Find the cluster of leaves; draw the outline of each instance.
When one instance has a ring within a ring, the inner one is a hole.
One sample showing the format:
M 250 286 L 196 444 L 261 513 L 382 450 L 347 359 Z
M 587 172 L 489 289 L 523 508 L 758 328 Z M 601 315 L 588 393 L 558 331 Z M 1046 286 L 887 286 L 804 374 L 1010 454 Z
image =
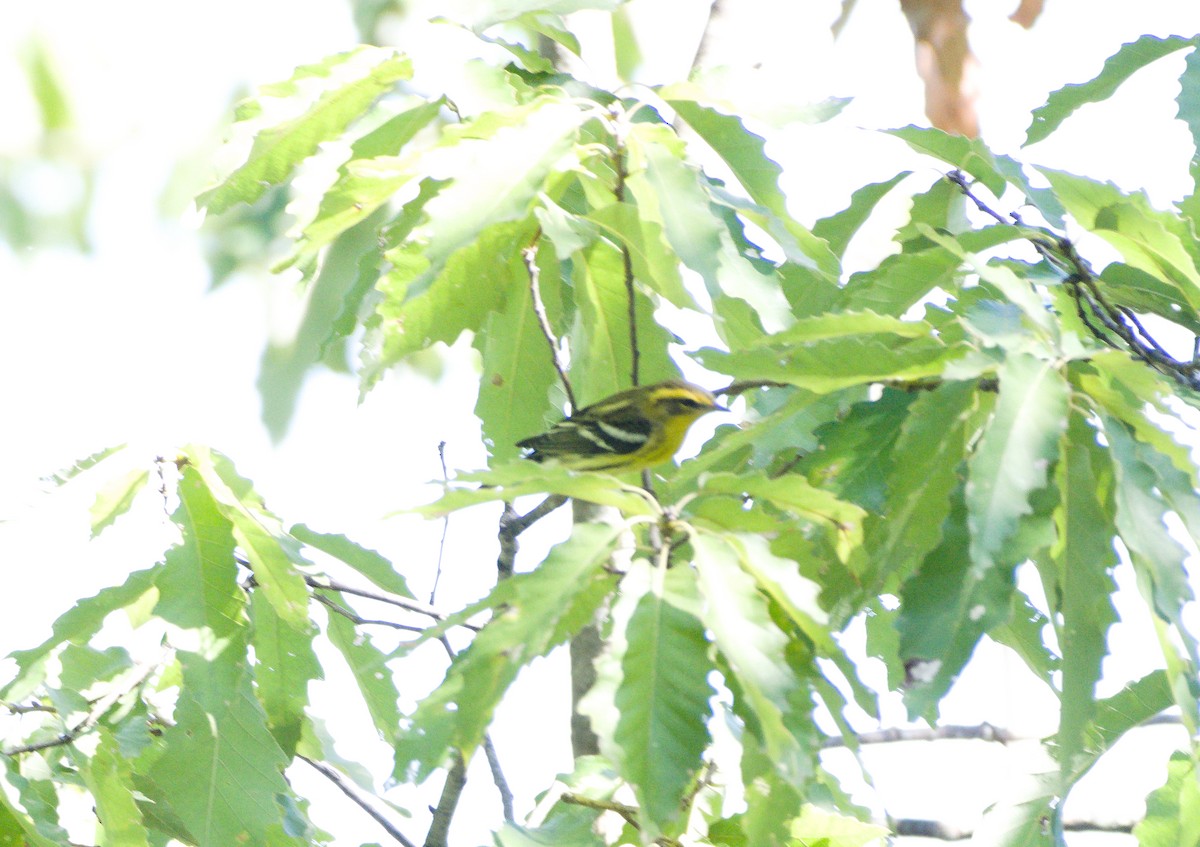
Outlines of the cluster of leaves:
M 581 524 L 533 570 L 501 581 L 484 599 L 424 630 L 413 647 L 483 615 L 488 619 L 431 694 L 402 716 L 391 676 L 411 650 L 385 656 L 357 635 L 353 616 L 332 614 L 323 633 L 351 664 L 379 733 L 395 746 L 394 779 L 417 782 L 479 750 L 496 708 L 521 670 L 601 617 L 605 648 L 596 665 L 598 680 L 581 707 L 599 737 L 602 759 L 582 761 L 566 798 L 538 822 L 508 823 L 495 836 L 501 845 L 663 843 L 860 845 L 878 837 L 818 762 L 828 714 L 851 744 L 850 703 L 875 716 L 878 702 L 836 637 L 854 619 L 866 617 L 871 646 L 915 716 L 936 720 L 938 706 L 984 635 L 1012 648 L 1061 700 L 1060 728 L 1047 748 L 1055 766 L 1018 805 L 991 813 L 988 844 L 1061 844 L 1061 799 L 1107 748 L 1131 728 L 1173 705 L 1193 738 L 1200 729 L 1200 650 L 1181 618 L 1191 596 L 1180 537 L 1200 538 L 1196 464 L 1171 434 L 1182 402 L 1195 403 L 1182 361 L 1139 362 L 1122 336 L 1094 323 L 1082 286 L 1126 319 L 1149 315 L 1189 335 L 1200 331 L 1200 247 L 1195 194 L 1167 212 L 1110 185 L 993 154 L 982 144 L 911 126 L 892 135 L 968 177 L 923 184 L 907 172 L 856 191 L 847 209 L 806 228 L 791 217 L 763 138 L 694 86 L 660 87 L 635 100 L 586 86 L 519 43 L 488 36 L 513 52 L 513 65 L 478 67 L 487 96 L 385 99 L 411 76 L 410 61 L 385 49 L 360 49 L 302 69 L 240 115 L 261 121 L 275 99 L 307 103 L 297 116 L 260 128 L 246 163 L 202 199 L 212 213 L 261 199 L 329 141 L 350 149 L 284 265 L 301 268 L 314 286 L 307 326 L 327 347 L 361 331 L 363 390 L 407 357 L 470 332 L 482 366 L 477 412 L 493 457 L 492 470 L 460 479 L 430 515 L 541 491 L 617 507 L 617 523 Z M 21 671 L 3 697 L 20 702 L 37 692 L 52 707 L 6 775 L 21 804 L 0 798 L 0 825 L 38 845 L 62 840 L 52 807 L 63 786 L 87 786 L 111 844 L 321 843 L 279 774 L 298 755 L 339 765 L 307 713 L 306 684 L 317 676 L 310 590 L 320 579 L 300 545 L 323 548 L 396 597 L 407 591 L 387 564 L 342 540 L 281 528 L 222 457 L 195 447 L 182 454 L 174 517 L 184 538 L 160 563 L 68 612 L 42 646 L 16 655 Z M 662 473 L 653 495 L 610 476 L 532 468 L 516 460 L 513 443 L 562 413 L 563 376 L 581 403 L 640 382 L 677 376 L 683 355 L 736 382 L 749 422 L 721 428 L 697 457 Z M 1132 567 L 1159 632 L 1163 664 L 1102 701 L 1094 697 L 1112 623 L 1118 550 Z M 1140 66 L 1197 41 L 1145 38 L 1120 50 L 1091 84 L 1060 90 L 1036 116 L 1028 142 L 1042 139 L 1082 104 L 1106 97 Z M 846 247 L 884 197 L 902 188 L 912 194 L 910 219 L 895 232 L 896 251 L 874 268 L 847 273 Z M 88 646 L 114 610 L 169 624 L 169 655 L 147 672 L 122 652 Z M 1173 762 L 1143 843 L 1194 825 L 1196 749 Z M 1122 257 L 1095 274 L 1061 234 L 1067 225 L 1107 240 Z M 1180 114 L 1200 139 L 1200 62 L 1192 51 L 1181 79 Z M 510 23 L 570 51 L 579 47 L 558 16 L 539 11 Z M 709 779 L 718 716 L 736 740 L 737 756 Z M 133 476 L 100 512 L 109 521 L 148 478 Z M 970 219 L 969 198 L 986 208 L 1020 206 L 1024 216 Z M 594 824 L 606 808 L 624 814 L 625 827 L 602 837 Z M 1018 566 L 1040 577 L 1039 597 L 1016 588 Z M 238 583 L 239 549 L 254 577 Z M 734 781 L 740 807 L 722 802 Z M 1011 259 L 1003 247 L 1036 247 Z M 625 785 L 636 804 L 614 801 Z

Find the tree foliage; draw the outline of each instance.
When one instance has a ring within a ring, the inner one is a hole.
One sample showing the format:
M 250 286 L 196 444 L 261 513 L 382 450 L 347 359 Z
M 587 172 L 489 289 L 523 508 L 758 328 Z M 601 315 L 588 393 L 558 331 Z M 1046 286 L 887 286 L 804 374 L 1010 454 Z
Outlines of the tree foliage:
M 25 714 L 20 741 L 9 744 L 0 810 L 0 843 L 65 844 L 59 809 L 68 793 L 87 792 L 106 845 L 327 844 L 284 772 L 304 759 L 355 783 L 362 769 L 340 757 L 308 710 L 308 684 L 343 661 L 378 735 L 395 750 L 391 781 L 420 783 L 486 752 L 492 716 L 523 668 L 599 620 L 604 646 L 583 710 L 600 738 L 600 757 L 582 757 L 538 818 L 495 822 L 497 844 L 870 844 L 884 833 L 848 800 L 818 758 L 831 724 L 852 741 L 852 710 L 877 716 L 879 692 L 864 682 L 841 634 L 864 617 L 895 634 L 870 640 L 913 717 L 931 720 L 985 635 L 1012 649 L 1059 699 L 1059 729 L 1044 745 L 1050 765 L 1017 802 L 993 808 L 979 833 L 989 845 L 1063 844 L 1062 802 L 1078 779 L 1125 733 L 1171 707 L 1194 739 L 1200 731 L 1200 654 L 1184 613 L 1193 600 L 1184 563 L 1200 532 L 1197 466 L 1177 436 L 1197 399 L 1199 360 L 1171 353 L 1200 330 L 1200 246 L 1195 195 L 1159 210 L 1141 194 L 990 151 L 983 143 L 911 126 L 892 133 L 946 175 L 931 181 L 906 172 L 855 191 L 848 208 L 807 228 L 789 214 L 778 167 L 746 121 L 695 84 L 606 92 L 579 81 L 547 57 L 580 49 L 561 14 L 600 2 L 510 4 L 511 19 L 475 23 L 475 34 L 510 51 L 511 64 L 480 65 L 473 99 L 410 90 L 411 62 L 387 48 L 362 48 L 303 68 L 238 109 L 256 139 L 244 164 L 200 199 L 214 213 L 265 200 L 326 144 L 348 151 L 282 265 L 300 268 L 322 307 L 305 317 L 323 349 L 354 337 L 363 391 L 410 356 L 469 334 L 480 359 L 478 411 L 491 468 L 455 477 L 430 516 L 539 493 L 615 506 L 616 523 L 581 523 L 536 566 L 498 581 L 480 602 L 447 615 L 416 601 L 392 563 L 344 538 L 284 524 L 220 452 L 192 445 L 156 467 L 114 471 L 91 513 L 97 535 L 122 518 L 136 493 L 161 477 L 178 538 L 158 562 L 70 608 L 41 645 L 19 651 L 2 699 Z M 662 469 L 650 488 L 604 474 L 548 470 L 520 461 L 512 445 L 563 413 L 564 378 L 581 405 L 633 384 L 697 373 L 697 364 L 724 378 L 724 396 L 744 401 L 744 425 L 722 425 L 696 458 Z M 1146 62 L 1190 49 L 1178 99 L 1181 118 L 1200 142 L 1196 38 L 1142 39 L 1119 50 L 1093 82 L 1060 90 L 1035 112 L 1027 143 L 1047 137 L 1081 105 L 1107 97 Z M 1119 563 L 1131 565 L 1163 651 L 1117 694 L 1097 698 Z M 1196 746 L 1176 756 L 1137 833 L 1143 845 L 1196 843 Z M 910 218 L 892 234 L 895 250 L 871 269 L 848 271 L 846 249 L 886 195 L 911 196 Z M 440 640 L 450 655 L 442 682 L 411 708 L 401 704 L 407 666 Z M 409 638 L 396 650 L 382 647 L 358 608 L 364 597 L 386 600 Z M 117 613 L 158 646 L 142 657 L 101 637 Z M 104 454 L 61 475 L 96 474 L 122 460 Z M 1099 270 L 1087 257 L 1098 237 L 1118 255 Z M 736 741 L 732 754 L 713 743 L 716 725 Z M 470 637 L 466 649 L 452 650 L 446 634 Z M 367 590 L 330 577 L 349 570 Z

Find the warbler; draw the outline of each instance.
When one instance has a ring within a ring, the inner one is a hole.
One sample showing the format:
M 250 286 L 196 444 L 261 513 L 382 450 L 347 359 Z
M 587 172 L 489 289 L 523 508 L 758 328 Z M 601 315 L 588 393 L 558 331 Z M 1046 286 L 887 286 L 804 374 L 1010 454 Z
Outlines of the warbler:
M 673 380 L 622 391 L 579 410 L 544 433 L 519 441 L 517 446 L 527 451 L 525 457 L 537 462 L 554 460 L 566 468 L 593 470 L 642 470 L 670 459 L 679 448 L 689 427 L 700 417 L 710 412 L 728 410 L 717 402 L 710 392 L 693 384 L 678 380 Z

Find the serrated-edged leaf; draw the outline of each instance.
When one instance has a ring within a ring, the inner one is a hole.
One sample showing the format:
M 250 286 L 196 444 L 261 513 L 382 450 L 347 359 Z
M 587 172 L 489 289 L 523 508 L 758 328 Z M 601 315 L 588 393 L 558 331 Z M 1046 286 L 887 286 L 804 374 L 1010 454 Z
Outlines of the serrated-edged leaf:
M 1180 91 L 1176 98 L 1178 109 L 1177 115 L 1187 126 L 1194 144 L 1200 149 L 1200 50 L 1194 50 L 1186 56 L 1184 70 L 1180 77 Z M 1194 229 L 1200 228 L 1200 167 L 1200 157 L 1193 156 L 1189 169 L 1193 184 L 1193 189 L 1190 195 L 1183 198 L 1179 205 L 1181 213 L 1191 221 Z
M 51 824 L 53 818 L 35 816 L 40 809 L 27 807 L 24 811 L 9 798 L 7 792 L 0 792 L 0 843 L 6 847 L 58 847 L 67 837 L 67 832 Z M 16 770 L 17 764 L 13 758 L 6 756 L 7 781 L 15 786 L 25 779 Z M 47 829 L 51 837 L 42 834 L 39 829 Z
M 925 128 L 912 125 L 884 131 L 901 139 L 917 152 L 929 155 L 964 171 L 982 183 L 997 198 L 1003 193 L 1006 181 L 1004 176 L 999 171 L 992 153 L 980 139 L 969 139 L 962 135 L 950 134 L 935 128 Z
M 391 89 L 397 82 L 412 77 L 412 65 L 408 58 L 382 48 L 360 47 L 338 68 L 343 71 L 353 68 L 354 72 L 344 83 L 329 89 L 302 115 L 258 132 L 247 161 L 216 187 L 200 195 L 196 201 L 214 214 L 218 214 L 238 203 L 254 203 L 269 187 L 283 183 L 291 176 L 298 164 L 315 153 L 320 143 L 337 137 L 355 120 L 361 117 L 376 99 Z
M 1187 223 L 1175 214 L 1154 209 L 1143 192 L 1126 194 L 1111 182 L 1099 182 L 1065 172 L 1043 167 L 1039 168 L 1066 209 L 1079 223 L 1108 242 L 1120 252 L 1128 264 L 1173 285 L 1194 310 L 1200 309 L 1200 272 L 1197 268 L 1200 251 Z
M 395 736 L 400 724 L 399 695 L 392 672 L 387 665 L 387 656 L 376 647 L 370 636 L 357 630 L 354 623 L 341 614 L 330 609 L 326 632 L 332 644 L 341 653 L 357 683 L 361 695 L 380 738 L 390 742 Z M 343 608 L 350 608 L 341 593 L 332 591 L 327 593 L 332 601 Z
M 237 583 L 237 565 L 234 558 L 235 545 L 231 523 L 220 511 L 201 475 L 193 467 L 184 467 L 177 489 L 180 505 L 172 517 L 182 534 L 181 542 L 167 551 L 164 562 L 155 582 L 160 597 L 153 611 L 163 618 L 185 629 L 203 629 L 216 638 L 228 637 L 245 626 L 245 593 Z
M 1050 94 L 1045 104 L 1034 110 L 1023 147 L 1047 138 L 1068 117 L 1083 105 L 1108 99 L 1135 71 L 1162 57 L 1196 44 L 1198 39 L 1173 36 L 1165 38 L 1146 35 L 1133 42 L 1127 43 L 1106 60 L 1100 74 L 1088 82 L 1068 85 Z
M 682 263 L 700 275 L 710 291 L 719 290 L 718 273 L 722 223 L 710 208 L 711 198 L 704 189 L 698 169 L 685 160 L 683 142 L 666 127 L 647 124 L 635 124 L 628 137 L 629 174 L 625 183 L 637 204 L 640 215 L 661 224 L 667 241 Z
M 923 338 L 906 341 L 869 337 L 852 336 L 820 340 L 804 344 L 728 352 L 704 347 L 695 357 L 707 368 L 739 378 L 776 380 L 819 393 L 828 393 L 859 384 L 893 380 L 909 380 L 940 375 L 947 364 L 962 353 L 933 338 Z
M 781 774 L 800 779 L 811 767 L 790 727 L 795 707 L 793 701 L 800 688 L 791 666 L 782 660 L 789 639 L 772 621 L 766 598 L 758 592 L 755 580 L 743 568 L 741 549 L 726 536 L 700 531 L 693 536 L 694 562 L 706 606 L 704 621 L 744 695 L 746 707 L 753 712 L 761 735 L 761 742 Z
M 266 714 L 268 728 L 281 748 L 289 757 L 293 755 L 300 740 L 308 702 L 308 684 L 324 677 L 313 648 L 314 627 L 296 628 L 281 619 L 271 604 L 259 593 L 255 592 L 251 597 L 250 609 L 251 637 L 256 662 L 254 668 L 255 692 Z
M 900 638 L 900 657 L 913 672 L 905 693 L 905 701 L 911 717 L 935 718 L 935 707 L 966 663 L 983 633 L 1006 619 L 1009 613 L 1013 588 L 1012 568 L 995 564 L 985 567 L 971 562 L 966 510 L 960 489 L 954 495 L 952 508 L 943 525 L 940 543 L 923 560 L 918 571 L 902 585 L 900 613 L 896 624 Z
M 59 655 L 61 666 L 59 677 L 62 688 L 76 692 L 83 691 L 96 681 L 109 679 L 133 666 L 132 658 L 124 647 L 114 646 L 101 651 L 88 645 L 68 643 Z
M 101 449 L 72 463 L 69 467 L 63 468 L 42 478 L 42 482 L 58 487 L 63 485 L 112 456 L 126 448 L 127 444 L 119 444 Z
M 1008 621 L 988 631 L 990 638 L 1014 651 L 1024 662 L 1027 668 L 1050 689 L 1057 690 L 1054 675 L 1060 664 L 1060 657 L 1046 645 L 1043 634 L 1050 622 L 1048 617 L 1019 592 L 1013 594 L 1013 606 Z
M 700 603 L 693 570 L 676 567 L 657 574 L 650 591 L 642 596 L 626 628 L 627 649 L 622 662 L 623 676 L 614 698 L 620 714 L 614 737 L 621 775 L 630 782 L 638 799 L 645 832 L 675 831 L 683 806 L 682 799 L 701 765 L 701 755 L 711 741 L 706 723 L 710 714 L 709 699 L 715 692 L 706 679 L 713 668 L 703 622 L 697 617 Z
M 93 539 L 130 509 L 136 496 L 145 486 L 149 479 L 149 469 L 132 469 L 125 474 L 115 478 L 101 488 L 90 509 L 91 523 L 91 534 Z
M 636 207 L 626 203 L 613 203 L 590 212 L 587 219 L 609 234 L 629 252 L 634 274 L 641 282 L 680 308 L 696 308 L 695 301 L 684 287 L 679 271 L 679 260 L 668 246 L 661 225 L 656 221 L 640 216 Z
M 131 763 L 121 754 L 117 742 L 107 727 L 99 727 L 97 731 L 99 743 L 94 753 L 81 772 L 95 802 L 97 819 L 103 823 L 105 844 L 114 847 L 149 847 L 148 834 L 134 793 Z M 0 845 L 6 843 L 0 837 Z
M 594 830 L 594 823 L 600 812 L 579 806 L 563 806 L 557 808 L 539 827 L 529 827 L 507 822 L 493 835 L 497 847 L 581 847 L 604 847 L 605 843 Z
M 838 847 L 870 847 L 886 840 L 890 834 L 886 828 L 862 821 L 856 818 L 828 811 L 810 803 L 803 806 L 800 816 L 791 822 L 791 832 L 800 844 L 817 844 L 824 843 Z
M 557 377 L 547 340 L 534 309 L 531 288 L 527 285 L 512 286 L 502 309 L 488 314 L 483 332 L 476 336 L 475 345 L 481 352 L 482 373 L 475 413 L 481 422 L 484 439 L 494 460 L 516 459 L 519 451 L 515 443 L 543 427 L 543 416 L 550 388 Z M 535 261 L 555 261 L 550 250 L 540 251 Z
M 850 241 L 859 230 L 879 202 L 897 185 L 909 175 L 912 171 L 902 171 L 890 179 L 882 182 L 865 185 L 852 193 L 850 204 L 844 210 L 816 222 L 812 229 L 813 235 L 823 239 L 829 244 L 829 249 L 841 260 Z
M 1150 313 L 1182 326 L 1194 334 L 1200 334 L 1200 315 L 1190 302 L 1184 297 L 1178 287 L 1142 270 L 1120 262 L 1112 262 L 1102 270 L 1100 277 L 1106 297 L 1114 304 L 1132 309 L 1139 314 Z
M 452 748 L 468 758 L 480 744 L 498 702 L 524 666 L 568 640 L 592 619 L 597 609 L 611 591 L 616 578 L 605 569 L 623 527 L 606 524 L 578 524 L 567 541 L 555 546 L 541 565 L 533 572 L 515 575 L 501 582 L 493 592 L 493 601 L 500 597 L 506 606 L 477 635 L 469 647 L 458 654 L 438 688 L 421 701 L 396 746 L 397 777 L 416 765 L 416 778 L 423 779 L 442 763 Z
M 433 503 L 410 510 L 426 517 L 439 517 L 469 506 L 502 500 L 509 501 L 523 495 L 542 493 L 562 495 L 603 505 L 614 506 L 629 516 L 647 516 L 660 514 L 659 506 L 640 486 L 625 483 L 613 476 L 596 472 L 570 471 L 557 466 L 521 461 L 496 466 L 489 471 L 457 475 L 444 495 Z M 464 484 L 479 483 L 477 488 L 460 487 Z
M 302 524 L 290 527 L 289 534 L 304 543 L 338 559 L 384 590 L 406 597 L 413 598 L 405 579 L 395 568 L 394 564 L 380 553 L 360 545 L 340 534 L 320 533 Z
M 1049 551 L 1057 571 L 1058 640 L 1062 656 L 1061 709 L 1057 752 L 1066 773 L 1083 749 L 1085 731 L 1096 705 L 1095 686 L 1100 677 L 1102 660 L 1107 653 L 1107 630 L 1117 620 L 1110 596 L 1117 590 L 1110 571 L 1118 563 L 1112 541 L 1114 530 L 1111 516 L 1103 504 L 1105 489 L 1099 480 L 1111 478 L 1105 455 L 1096 444 L 1096 433 L 1077 411 L 1070 416 L 1054 478 L 1059 490 L 1059 504 L 1054 517 L 1059 536 Z
M 1146 816 L 1133 827 L 1139 847 L 1200 847 L 1200 824 L 1195 813 L 1200 806 L 1200 781 L 1197 777 L 1195 762 L 1183 751 L 1173 753 L 1168 763 L 1166 781 L 1146 798 Z
M 668 101 L 678 114 L 721 158 L 729 167 L 755 203 L 771 212 L 773 219 L 764 222 L 766 229 L 781 242 L 793 260 L 814 264 L 826 274 L 838 274 L 838 259 L 823 240 L 803 227 L 791 217 L 787 209 L 786 199 L 779 185 L 782 168 L 765 153 L 765 139 L 747 129 L 739 116 L 727 114 L 688 98 L 678 97 Z M 798 255 L 791 248 L 793 244 L 799 249 Z
M 428 125 L 440 111 L 442 101 L 431 101 L 395 116 L 351 145 L 351 158 L 340 167 L 337 180 L 324 194 L 314 219 L 307 224 L 291 255 L 277 269 L 300 263 L 343 232 L 366 218 L 387 202 L 407 183 L 419 174 L 414 157 L 401 157 L 395 154 L 418 131 Z
M 796 344 L 827 339 L 883 334 L 889 334 L 908 339 L 932 336 L 932 327 L 924 321 L 908 321 L 887 315 L 882 315 L 869 310 L 833 312 L 816 316 L 799 318 L 788 328 L 762 337 L 761 343 L 775 345 Z
M 392 364 L 437 342 L 453 343 L 465 330 L 482 331 L 489 313 L 502 306 L 509 291 L 528 284 L 520 250 L 532 238 L 533 226 L 524 222 L 499 224 L 483 231 L 474 243 L 461 249 L 446 261 L 439 275 L 422 291 L 411 296 L 404 283 L 412 267 L 429 265 L 422 245 L 412 241 L 402 248 L 403 258 L 396 251 L 387 255 L 394 267 L 377 284 L 385 299 L 376 309 L 383 320 L 382 364 Z
M 712 474 L 704 479 L 701 491 L 740 495 L 767 500 L 780 508 L 814 521 L 830 525 L 840 533 L 853 537 L 860 532 L 865 512 L 861 507 L 838 498 L 831 493 L 813 485 L 806 478 L 794 474 L 772 477 L 761 473 L 736 475 L 727 473 Z
M 943 524 L 951 508 L 952 493 L 958 485 L 969 439 L 973 433 L 966 423 L 979 402 L 973 382 L 947 382 L 916 399 L 908 408 L 908 414 L 902 424 L 894 450 L 895 460 L 886 471 L 885 482 L 887 491 L 882 518 L 869 520 L 866 526 L 866 545 L 871 557 L 871 570 L 881 578 L 894 575 L 905 576 L 940 542 Z
M 421 294 L 442 274 L 443 266 L 457 251 L 477 241 L 481 233 L 500 224 L 528 219 L 532 202 L 553 171 L 571 150 L 580 126 L 592 116 L 573 103 L 550 97 L 543 97 L 503 113 L 487 113 L 470 122 L 446 128 L 439 146 L 421 156 L 421 172 L 431 178 L 448 180 L 439 193 L 424 205 L 425 218 L 408 249 L 424 260 L 400 271 L 392 285 L 408 298 Z
M 1005 544 L 1013 535 L 1022 516 L 1031 512 L 1029 499 L 1033 492 L 1045 486 L 1049 467 L 1056 457 L 1059 437 L 1066 425 L 1068 386 L 1055 364 L 1025 354 L 1009 355 L 1001 366 L 999 395 L 993 417 L 968 462 L 966 500 L 971 538 L 971 557 L 976 566 L 985 569 L 1001 561 L 1011 564 L 1005 553 Z
M 276 608 L 281 617 L 293 626 L 304 627 L 308 620 L 308 592 L 302 576 L 296 568 L 296 564 L 306 564 L 300 554 L 298 543 L 284 532 L 277 518 L 266 509 L 249 480 L 239 476 L 228 458 L 216 451 L 201 447 L 190 447 L 184 452 L 189 464 L 197 470 L 222 516 L 232 524 L 234 539 L 246 555 L 259 587 Z
M 184 679 L 174 713 L 174 724 L 165 730 L 162 739 L 164 749 L 147 774 L 162 798 L 192 833 L 199 847 L 222 847 L 242 843 L 266 843 L 268 830 L 278 825 L 282 814 L 276 798 L 289 792 L 281 772 L 287 760 L 267 729 L 264 715 L 252 691 L 245 641 L 235 635 L 216 649 L 203 654 L 178 651 Z
M 587 253 L 586 262 L 575 265 L 575 302 L 578 310 L 576 327 L 572 334 L 575 345 L 569 375 L 580 404 L 585 405 L 630 387 L 632 383 L 632 347 L 629 320 L 629 303 L 620 253 L 607 244 L 597 242 Z M 635 290 L 634 301 L 639 357 L 638 384 L 649 384 L 679 377 L 679 370 L 669 355 L 668 346 L 675 338 L 654 318 L 654 306 L 647 296 Z
M 158 569 L 151 568 L 131 573 L 121 585 L 103 589 L 93 596 L 76 601 L 72 607 L 54 622 L 51 636 L 34 648 L 14 652 L 9 655 L 17 664 L 19 671 L 15 678 L 3 689 L 2 696 L 8 701 L 20 701 L 29 695 L 40 683 L 44 675 L 41 663 L 56 647 L 67 642 L 84 643 L 99 631 L 105 618 L 112 612 L 129 606 L 137 601 L 153 588 Z

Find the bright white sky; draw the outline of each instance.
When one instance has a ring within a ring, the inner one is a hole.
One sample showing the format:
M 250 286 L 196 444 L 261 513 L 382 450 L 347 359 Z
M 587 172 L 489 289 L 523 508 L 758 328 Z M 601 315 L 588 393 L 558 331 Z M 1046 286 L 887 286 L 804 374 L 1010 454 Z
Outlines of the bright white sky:
M 236 92 L 289 76 L 293 67 L 354 44 L 345 2 L 216 0 L 200 9 L 142 0 L 8 4 L 0 12 L 0 168 L 15 192 L 50 211 L 70 205 L 81 189 L 72 161 L 97 165 L 90 256 L 52 247 L 19 254 L 0 243 L 0 391 L 6 403 L 6 438 L 0 450 L 0 553 L 10 594 L 23 600 L 0 621 L 0 654 L 38 642 L 68 603 L 151 563 L 163 548 L 163 537 L 119 526 L 87 545 L 87 486 L 46 494 L 38 478 L 104 446 L 130 440 L 132 462 L 189 441 L 211 444 L 229 454 L 284 519 L 346 534 L 393 557 L 418 592 L 429 590 L 441 526 L 386 514 L 430 498 L 425 481 L 441 477 L 436 445 L 444 439 L 452 469 L 483 464 L 467 388 L 474 376 L 467 356 L 451 356 L 441 384 L 397 372 L 357 406 L 357 387 L 350 377 L 322 373 L 307 382 L 289 437 L 273 446 L 258 421 L 259 402 L 254 383 L 266 333 L 286 339 L 297 314 L 296 292 L 286 279 L 238 279 L 209 294 L 196 216 L 186 200 L 214 176 L 209 163 Z M 1146 32 L 1191 34 L 1200 29 L 1200 5 L 1182 0 L 1052 0 L 1031 33 L 1005 20 L 1011 3 L 971 2 L 973 47 L 981 62 L 983 136 L 994 149 L 1146 191 L 1161 205 L 1184 194 L 1191 141 L 1172 115 L 1179 56 L 1141 73 L 1106 105 L 1084 109 L 1053 139 L 1022 155 L 1018 150 L 1032 108 L 1063 83 L 1088 79 L 1120 44 Z M 898 142 L 860 129 L 923 123 L 921 87 L 912 69 L 912 42 L 895 0 L 862 0 L 838 44 L 827 35 L 838 2 L 727 1 L 710 54 L 759 106 L 852 95 L 854 103 L 831 125 L 773 130 L 770 149 L 783 165 L 794 212 L 806 222 L 845 206 L 852 188 L 914 166 L 935 173 Z M 966 743 L 870 750 L 878 791 L 860 797 L 895 816 L 937 818 L 970 829 L 983 808 L 1027 768 L 1022 749 Z M 567 727 L 559 656 L 535 666 L 521 683 L 527 696 L 502 710 L 496 737 L 522 812 L 565 761 L 554 745 L 541 745 L 546 727 Z M 946 722 L 995 724 L 1034 733 L 1048 732 L 1049 700 L 1011 659 L 987 650 L 942 709 Z M 1118 751 L 1073 800 L 1069 815 L 1126 821 L 1141 815 L 1143 796 L 1164 776 L 1159 768 Z M 656 46 L 643 79 L 667 82 L 686 71 L 707 2 L 635 0 L 639 20 Z M 33 36 L 42 38 L 65 80 L 78 127 L 41 150 L 36 115 L 17 58 Z M 450 609 L 472 598 L 495 577 L 491 548 L 480 551 L 473 538 L 495 532 L 490 513 L 477 528 L 458 518 L 451 529 L 439 602 Z M 313 818 L 347 835 L 345 845 L 387 838 L 364 816 L 323 791 Z M 1121 657 L 1155 649 L 1136 613 L 1114 633 L 1108 672 L 1123 677 Z M 445 61 L 442 42 L 424 30 L 399 47 Z M 386 752 L 361 741 L 341 750 L 386 773 Z M 465 803 L 496 804 L 486 773 L 473 773 Z M 487 840 L 466 814 L 459 814 L 458 843 Z M 312 693 L 326 715 L 339 684 L 335 677 Z M 1170 729 L 1138 736 L 1146 748 L 1173 743 Z M 1128 844 L 1115 836 L 1074 837 L 1077 845 Z M 530 539 L 524 548 L 530 568 L 548 541 Z M 333 731 L 356 731 L 359 715 L 341 715 Z M 851 261 L 875 262 L 879 253 L 859 247 Z M 296 772 L 302 792 L 320 779 Z M 898 702 L 889 702 L 889 719 L 903 720 Z M 603 82 L 606 67 L 598 60 L 590 69 Z

